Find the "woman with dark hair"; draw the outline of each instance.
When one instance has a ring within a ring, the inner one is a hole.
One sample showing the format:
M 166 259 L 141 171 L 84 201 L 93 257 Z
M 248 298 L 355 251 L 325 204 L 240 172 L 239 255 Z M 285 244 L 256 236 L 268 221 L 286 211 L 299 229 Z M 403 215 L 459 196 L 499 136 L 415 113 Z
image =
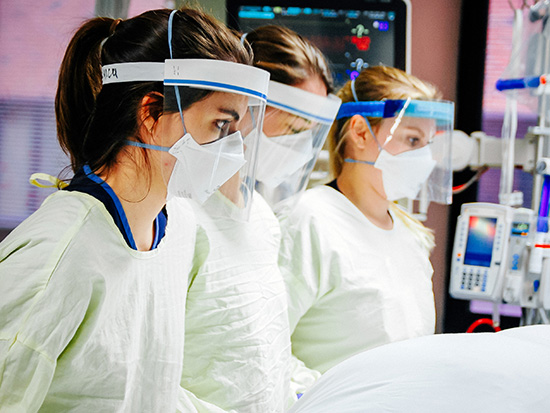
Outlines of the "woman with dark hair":
M 262 118 L 269 74 L 251 66 L 251 54 L 228 29 L 200 11 L 190 9 L 174 10 L 152 10 L 127 20 L 95 18 L 83 23 L 71 40 L 61 66 L 55 107 L 60 145 L 70 155 L 74 178 L 46 200 L 39 210 L 15 229 L 0 245 L 0 406 L 2 411 L 146 411 L 171 412 L 186 402 L 180 387 L 184 348 L 185 300 L 189 274 L 195 261 L 204 251 L 196 251 L 197 224 L 192 211 L 185 202 L 166 202 L 169 198 L 187 197 L 203 203 L 217 188 L 238 205 L 243 200 L 234 183 L 246 161 L 241 135 L 251 132 L 242 128 L 244 118 Z M 248 79 L 245 86 L 237 73 Z

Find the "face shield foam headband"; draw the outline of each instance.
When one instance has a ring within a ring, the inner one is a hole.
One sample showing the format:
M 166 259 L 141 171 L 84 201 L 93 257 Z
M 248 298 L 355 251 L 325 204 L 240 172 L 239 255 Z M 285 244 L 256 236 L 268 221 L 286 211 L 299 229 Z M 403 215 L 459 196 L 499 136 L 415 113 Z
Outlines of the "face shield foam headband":
M 393 100 L 345 103 L 341 107 L 336 119 L 348 118 L 358 114 L 364 117 L 371 133 L 379 146 L 380 152 L 375 162 L 364 161 L 347 158 L 344 162 L 353 163 L 361 163 L 371 165 L 382 171 L 382 177 L 387 199 L 394 200 L 403 198 L 418 199 L 421 188 L 425 187 L 424 195 L 428 200 L 444 204 L 452 202 L 451 142 L 454 114 L 454 103 L 446 101 L 425 101 L 406 99 L 408 100 Z M 386 123 L 384 128 L 380 125 L 377 136 L 373 131 L 367 118 L 382 118 Z M 416 138 L 421 135 L 422 139 Z

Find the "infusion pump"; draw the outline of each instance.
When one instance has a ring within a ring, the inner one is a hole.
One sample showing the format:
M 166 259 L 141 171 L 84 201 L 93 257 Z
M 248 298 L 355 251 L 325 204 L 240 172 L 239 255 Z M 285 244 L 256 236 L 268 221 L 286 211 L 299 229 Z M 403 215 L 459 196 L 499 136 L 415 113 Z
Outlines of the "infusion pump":
M 461 214 L 458 219 L 453 250 L 451 267 L 450 296 L 459 299 L 474 299 L 497 302 L 505 301 L 510 303 L 520 300 L 513 295 L 519 290 L 510 288 L 503 290 L 504 285 L 515 279 L 520 280 L 525 278 L 528 266 L 528 247 L 531 241 L 534 223 L 534 215 L 532 210 L 524 208 L 515 208 L 503 205 L 487 203 L 468 203 L 461 206 Z M 502 294 L 509 294 L 506 299 Z

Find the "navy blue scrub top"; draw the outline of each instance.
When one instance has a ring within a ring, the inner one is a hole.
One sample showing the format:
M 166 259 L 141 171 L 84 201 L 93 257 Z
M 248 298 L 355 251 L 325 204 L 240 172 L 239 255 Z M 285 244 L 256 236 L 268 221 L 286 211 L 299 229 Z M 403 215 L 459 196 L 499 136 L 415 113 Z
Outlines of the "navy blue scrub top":
M 89 166 L 86 165 L 76 173 L 71 182 L 64 190 L 81 192 L 86 193 L 94 197 L 103 203 L 105 207 L 112 217 L 117 227 L 118 227 L 129 247 L 137 251 L 137 249 L 128 221 L 119 199 L 110 186 L 98 176 L 92 172 Z M 167 222 L 167 217 L 164 210 L 159 213 L 155 220 L 155 237 L 151 249 L 155 249 L 158 245 L 164 236 Z
M 339 192 L 341 192 L 337 184 L 337 180 L 335 178 L 334 180 L 330 182 L 325 184 L 327 186 L 331 187 Z

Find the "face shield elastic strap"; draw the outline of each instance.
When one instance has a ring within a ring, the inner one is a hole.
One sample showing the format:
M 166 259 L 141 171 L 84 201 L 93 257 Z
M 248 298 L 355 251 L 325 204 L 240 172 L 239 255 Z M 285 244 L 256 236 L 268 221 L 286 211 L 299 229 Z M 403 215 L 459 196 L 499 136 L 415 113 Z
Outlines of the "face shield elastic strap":
M 161 146 L 148 144 L 129 140 L 125 140 L 127 145 L 141 148 L 161 151 L 168 152 L 171 148 Z M 172 43 L 172 39 L 173 17 L 178 10 L 173 10 L 169 16 L 168 25 L 168 41 L 170 56 L 171 60 L 173 58 Z M 184 131 L 184 134 L 187 134 L 182 112 L 181 105 L 181 98 L 179 93 L 178 86 L 174 86 L 175 88 L 176 99 Z
M 173 10 L 169 16 L 168 25 L 168 43 L 169 47 L 170 59 L 173 59 L 172 40 L 173 18 L 177 10 Z M 174 85 L 175 91 L 176 100 L 181 119 L 185 136 L 187 133 L 184 121 L 181 103 L 181 99 L 178 86 Z
M 351 81 L 351 91 L 354 98 L 355 102 L 359 102 L 358 95 L 357 97 L 355 86 L 355 82 L 356 78 L 353 78 Z

